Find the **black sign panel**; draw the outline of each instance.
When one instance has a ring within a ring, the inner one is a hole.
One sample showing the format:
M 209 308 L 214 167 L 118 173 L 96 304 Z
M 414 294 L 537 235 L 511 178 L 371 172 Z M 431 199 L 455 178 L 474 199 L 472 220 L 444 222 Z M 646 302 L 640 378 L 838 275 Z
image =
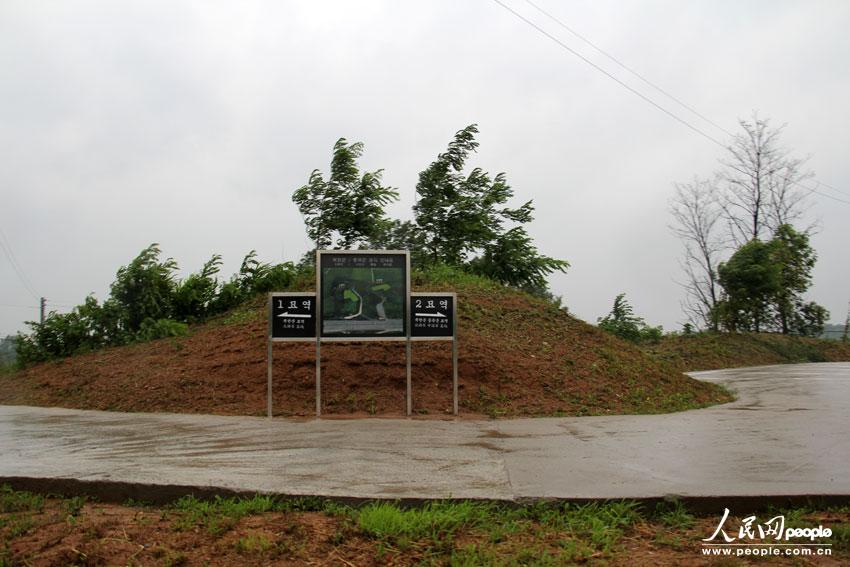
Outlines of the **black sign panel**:
M 316 302 L 314 294 L 280 293 L 271 294 L 271 335 L 273 340 L 303 340 L 316 339 Z
M 411 338 L 452 338 L 454 334 L 455 298 L 454 294 L 426 293 L 419 293 L 411 296 Z
M 407 298 L 409 281 L 407 252 L 377 251 L 318 251 L 317 289 L 320 294 L 320 331 L 322 337 L 345 339 L 406 339 Z

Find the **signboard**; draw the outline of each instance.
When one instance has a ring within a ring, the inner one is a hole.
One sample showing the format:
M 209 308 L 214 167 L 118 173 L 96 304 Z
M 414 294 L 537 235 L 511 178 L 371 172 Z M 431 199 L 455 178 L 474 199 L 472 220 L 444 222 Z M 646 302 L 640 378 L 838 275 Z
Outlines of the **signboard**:
M 413 340 L 419 339 L 438 340 L 451 340 L 455 334 L 455 311 L 456 297 L 455 293 L 412 293 L 410 302 L 411 322 L 411 336 Z
M 314 293 L 286 292 L 288 293 L 270 293 L 269 298 L 270 336 L 272 341 L 311 341 L 316 339 L 316 302 Z
M 407 340 L 409 285 L 409 253 L 405 251 L 373 251 L 367 250 L 337 251 L 321 251 L 317 252 L 317 288 L 319 308 L 319 330 L 322 340 Z

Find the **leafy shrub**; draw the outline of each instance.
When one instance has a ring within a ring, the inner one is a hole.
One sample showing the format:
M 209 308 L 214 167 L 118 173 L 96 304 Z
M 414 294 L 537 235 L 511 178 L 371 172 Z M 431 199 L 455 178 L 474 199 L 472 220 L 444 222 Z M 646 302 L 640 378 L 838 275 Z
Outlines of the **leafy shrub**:
M 146 319 L 161 319 L 171 317 L 173 310 L 173 301 L 176 284 L 173 276 L 178 266 L 173 259 L 159 260 L 160 250 L 155 242 L 142 251 L 128 266 L 122 267 L 118 270 L 115 281 L 111 287 L 111 296 L 125 311 L 125 323 L 128 331 L 135 333 Z
M 169 319 L 162 319 L 154 320 L 149 318 L 142 322 L 141 327 L 136 335 L 139 340 L 148 341 L 163 338 L 185 336 L 188 332 L 188 325 L 180 322 Z
M 271 264 L 259 262 L 253 250 L 244 257 L 239 273 L 220 286 L 217 277 L 221 264 L 221 256 L 215 253 L 201 270 L 180 281 L 175 280 L 176 262 L 172 259 L 160 260 L 161 251 L 155 242 L 143 250 L 129 265 L 120 268 L 110 289 L 110 298 L 101 304 L 91 295 L 83 303 L 64 315 L 50 312 L 43 323 L 28 322 L 29 334 L 20 333 L 14 339 L 18 363 L 23 366 L 56 358 L 69 356 L 109 346 L 185 335 L 188 331 L 187 323 L 201 321 L 212 315 L 237 307 L 260 293 L 287 289 L 294 283 L 305 287 L 304 277 L 314 277 L 312 268 L 297 267 L 291 263 Z
M 68 314 L 49 313 L 44 323 L 26 322 L 32 331 L 28 335 L 19 333 L 16 339 L 16 349 L 19 366 L 94 350 L 112 344 L 121 344 L 128 341 L 129 335 L 124 331 L 123 310 L 114 300 L 108 300 L 100 306 L 94 297 L 88 296 L 83 305 L 77 306 Z
M 174 314 L 175 319 L 191 322 L 202 320 L 209 315 L 211 306 L 215 300 L 218 287 L 218 282 L 216 276 L 220 269 L 221 261 L 221 255 L 215 254 L 203 267 L 201 272 L 192 274 L 177 285 L 173 298 Z
M 214 313 L 220 313 L 233 308 L 248 300 L 257 294 L 271 291 L 288 289 L 302 269 L 290 262 L 275 264 L 261 263 L 256 258 L 256 251 L 252 250 L 244 258 L 238 274 L 234 275 L 228 282 L 224 283 L 214 301 L 210 305 L 210 311 Z

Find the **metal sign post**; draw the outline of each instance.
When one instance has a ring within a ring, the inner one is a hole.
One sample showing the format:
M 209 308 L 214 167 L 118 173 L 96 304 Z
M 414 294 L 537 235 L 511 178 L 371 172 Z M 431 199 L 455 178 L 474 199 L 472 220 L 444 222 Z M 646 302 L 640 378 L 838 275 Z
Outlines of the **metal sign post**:
M 410 319 L 411 330 L 410 335 L 412 341 L 452 341 L 453 393 L 453 414 L 458 415 L 458 355 L 457 332 L 457 298 L 455 292 L 416 292 L 411 294 Z
M 317 418 L 321 416 L 321 339 L 317 334 L 316 341 L 316 381 L 315 385 L 316 391 L 315 395 L 316 403 L 316 416 Z
M 316 340 L 316 294 L 311 292 L 273 292 L 268 295 L 268 301 L 267 382 L 267 415 L 270 419 L 273 414 L 272 400 L 273 390 L 273 342 L 311 341 Z

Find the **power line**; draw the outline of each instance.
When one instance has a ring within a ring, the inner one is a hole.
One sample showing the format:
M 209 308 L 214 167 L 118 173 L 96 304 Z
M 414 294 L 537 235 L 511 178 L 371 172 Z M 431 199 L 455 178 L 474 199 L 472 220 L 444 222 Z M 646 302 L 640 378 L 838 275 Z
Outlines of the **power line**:
M 34 299 L 39 300 L 39 294 L 35 292 L 31 283 L 25 275 L 16 260 L 8 240 L 2 230 L 0 228 L 0 247 L 16 274 L 27 291 L 31 294 Z
M 850 192 L 844 191 L 822 181 L 816 180 L 815 179 L 815 183 L 822 185 L 837 192 L 845 195 L 850 196 Z
M 560 46 L 592 67 L 631 92 L 649 104 L 693 131 L 720 146 L 725 147 L 723 143 L 710 135 L 671 112 L 604 69 L 592 61 L 570 47 L 559 39 L 508 6 L 500 0 L 493 0 L 493 1 Z
M 672 100 L 693 114 L 719 130 L 730 136 L 735 136 L 731 132 L 704 115 L 675 96 L 626 65 L 621 61 L 595 44 L 585 37 L 570 27 L 561 20 L 545 10 L 530 0 L 524 0 L 532 7 L 547 17 L 552 20 L 571 34 L 585 43 L 606 57 L 620 67 L 663 95 Z
M 701 119 L 734 139 L 736 135 L 690 106 L 680 99 L 656 84 L 615 57 L 569 26 L 563 21 L 541 7 L 531 0 L 524 1 L 539 12 L 553 21 L 575 37 L 582 41 L 629 73 L 636 77 L 644 83 Z M 845 196 L 850 196 L 850 192 L 844 191 L 824 182 L 815 180 L 816 185 L 821 185 Z M 818 192 L 801 184 L 799 186 L 813 192 Z M 821 195 L 833 198 L 827 195 Z
M 689 129 L 724 149 L 728 149 L 728 146 L 689 122 L 665 108 L 647 96 L 632 87 L 563 42 L 532 21 L 499 0 L 492 0 L 497 4 L 554 42 L 567 51 L 606 76 L 635 95 Z M 824 193 L 798 182 L 792 183 L 812 193 L 846 204 L 850 205 L 849 201 Z

